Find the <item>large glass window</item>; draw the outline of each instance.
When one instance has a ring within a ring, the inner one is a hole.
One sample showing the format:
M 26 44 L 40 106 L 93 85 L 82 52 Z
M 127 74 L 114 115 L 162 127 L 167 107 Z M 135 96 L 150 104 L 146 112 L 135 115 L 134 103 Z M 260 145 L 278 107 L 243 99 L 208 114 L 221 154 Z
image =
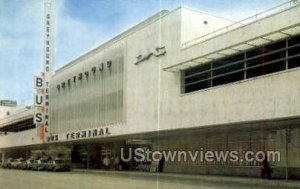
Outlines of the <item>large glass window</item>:
M 213 75 L 212 82 L 213 86 L 215 86 L 233 82 L 238 81 L 244 79 L 244 75 L 243 71 L 244 65 L 243 58 L 244 60 L 244 55 L 242 54 L 238 54 L 238 55 L 227 57 L 229 58 L 222 59 L 218 61 L 212 62 L 213 68 Z
M 298 35 L 287 39 L 278 41 L 262 46 L 253 48 L 253 49 L 210 62 L 191 68 L 182 71 L 183 92 L 187 93 L 233 82 L 281 71 L 283 70 L 300 67 L 300 36 Z
M 184 79 L 185 87 L 184 91 L 187 92 L 195 91 L 196 90 L 200 90 L 206 88 L 211 87 L 211 80 L 210 82 L 211 74 L 211 64 L 203 64 L 205 65 L 198 66 L 189 70 L 186 70 Z
M 284 40 L 279 42 L 253 49 L 253 50 L 246 52 L 246 56 L 247 68 L 246 74 L 247 78 L 257 77 L 258 76 L 267 74 L 280 71 L 285 69 L 286 45 L 286 41 Z

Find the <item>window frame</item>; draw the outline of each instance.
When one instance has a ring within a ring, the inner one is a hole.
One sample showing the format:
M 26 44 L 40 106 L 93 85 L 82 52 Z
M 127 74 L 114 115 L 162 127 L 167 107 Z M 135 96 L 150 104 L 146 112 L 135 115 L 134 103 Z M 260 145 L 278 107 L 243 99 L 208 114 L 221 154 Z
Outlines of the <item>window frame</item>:
M 295 58 L 300 58 L 300 52 L 293 55 L 289 56 L 290 49 L 300 48 L 300 35 L 296 35 L 259 46 L 231 55 L 202 64 L 191 68 L 185 69 L 180 71 L 181 81 L 181 93 L 186 94 L 211 88 L 231 83 L 235 83 L 241 81 L 274 73 L 280 72 L 286 70 L 295 68 L 300 67 L 300 63 L 292 68 L 289 64 L 289 60 Z M 215 85 L 213 82 L 216 79 L 236 74 L 242 72 L 244 76 L 242 79 L 238 79 L 231 82 L 229 81 L 222 84 Z M 258 63 L 249 67 L 247 63 L 252 60 L 263 59 L 267 57 L 273 55 L 278 56 L 283 58 L 277 58 L 273 60 L 264 62 L 258 62 Z M 256 50 L 260 51 L 264 48 L 272 46 L 273 45 L 279 45 L 279 48 L 275 46 L 275 50 L 271 49 L 270 51 L 261 53 L 257 55 L 249 57 L 247 54 L 252 51 Z M 242 64 L 241 68 L 231 71 L 222 74 L 214 75 L 214 71 L 228 68 L 231 66 L 238 65 Z M 256 76 L 249 76 L 249 70 L 254 69 L 261 68 L 259 67 L 267 69 L 266 73 L 259 74 Z M 220 66 L 214 67 L 214 63 L 224 60 L 230 59 L 234 59 L 237 58 L 237 61 L 226 63 Z M 280 66 L 279 62 L 283 62 L 283 68 L 274 68 L 279 70 L 272 71 L 268 66 L 278 64 Z M 204 71 L 196 72 L 189 74 L 187 74 L 189 71 L 194 72 L 191 70 L 202 69 L 200 68 L 206 66 L 209 65 L 210 69 L 204 69 Z M 186 80 L 192 78 L 201 76 L 202 74 L 204 79 L 188 82 Z M 204 82 L 210 82 L 210 86 L 209 84 L 208 87 L 198 85 Z M 292 45 L 289 45 L 289 41 L 295 39 Z M 210 73 L 210 78 L 203 75 L 208 73 Z M 242 58 L 238 58 L 239 55 Z M 283 55 L 279 55 L 282 53 Z

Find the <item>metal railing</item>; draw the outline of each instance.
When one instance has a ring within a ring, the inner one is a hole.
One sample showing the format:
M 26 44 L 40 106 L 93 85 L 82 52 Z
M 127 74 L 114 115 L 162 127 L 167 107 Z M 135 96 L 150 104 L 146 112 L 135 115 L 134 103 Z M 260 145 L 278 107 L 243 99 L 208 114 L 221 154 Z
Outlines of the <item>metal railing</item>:
M 193 45 L 207 40 L 213 37 L 224 33 L 229 31 L 254 22 L 258 20 L 274 14 L 278 13 L 282 11 L 290 8 L 294 6 L 300 5 L 300 0 L 291 0 L 287 2 L 286 2 L 266 10 L 256 14 L 254 16 L 248 17 L 242 20 L 221 28 L 209 33 L 195 38 L 182 44 L 182 48 L 185 48 Z

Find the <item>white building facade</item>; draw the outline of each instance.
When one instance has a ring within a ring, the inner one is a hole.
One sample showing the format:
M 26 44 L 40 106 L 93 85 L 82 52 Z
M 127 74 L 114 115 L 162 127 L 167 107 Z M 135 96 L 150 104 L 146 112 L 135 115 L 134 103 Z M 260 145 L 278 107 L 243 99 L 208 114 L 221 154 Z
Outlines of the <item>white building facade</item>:
M 168 172 L 229 175 L 260 176 L 261 161 L 244 161 L 244 152 L 249 151 L 257 152 L 280 151 L 280 161 L 270 162 L 274 177 L 285 177 L 286 171 L 290 177 L 300 177 L 300 128 L 300 20 L 299 16 L 300 6 L 288 4 L 289 6 L 255 19 L 237 23 L 229 20 L 188 8 L 179 8 L 172 11 L 163 11 L 139 24 L 57 70 L 51 81 L 50 92 L 50 134 L 45 143 L 11 144 L 0 143 L 3 154 L 10 149 L 24 149 L 47 151 L 51 155 L 63 155 L 71 160 L 75 167 L 102 168 L 103 157 L 120 157 L 121 148 L 128 152 L 129 149 L 146 148 L 163 151 L 202 151 L 238 151 L 238 161 L 216 161 L 205 161 L 200 158 L 175 161 L 165 161 L 163 171 Z M 127 169 L 144 169 L 151 170 L 151 162 L 138 163 L 131 161 L 127 163 Z

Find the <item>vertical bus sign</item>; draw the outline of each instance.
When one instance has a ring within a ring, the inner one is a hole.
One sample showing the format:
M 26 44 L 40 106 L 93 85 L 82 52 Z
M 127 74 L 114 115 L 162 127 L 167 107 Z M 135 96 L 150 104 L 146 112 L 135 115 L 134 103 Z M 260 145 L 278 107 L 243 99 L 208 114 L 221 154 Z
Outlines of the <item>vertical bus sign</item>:
M 34 120 L 39 135 L 42 140 L 45 141 L 47 133 L 49 132 L 49 114 L 50 110 L 49 103 L 50 105 L 49 94 L 49 84 L 52 74 L 54 51 L 53 53 L 54 37 L 54 31 L 53 27 L 54 25 L 54 21 L 52 13 L 52 4 L 51 0 L 45 0 L 44 5 L 44 46 L 43 67 L 43 71 L 40 77 L 34 77 L 34 86 L 36 90 L 36 94 L 34 96 L 35 113 Z
M 49 2 L 45 2 L 45 16 L 44 21 L 45 19 L 45 24 L 44 49 L 44 62 L 43 64 L 45 85 L 44 88 L 44 97 L 45 105 L 44 103 L 45 111 L 45 126 L 45 132 L 48 133 L 49 131 L 49 113 L 50 109 L 49 104 L 49 83 L 52 75 L 53 61 L 54 54 L 53 49 L 54 34 L 53 29 L 54 21 L 52 13 L 52 5 L 50 1 Z
M 34 89 L 36 89 L 36 93 L 34 95 L 34 123 L 38 126 L 44 123 L 44 117 L 42 109 L 44 105 L 44 98 L 43 91 L 44 85 L 43 78 L 38 76 L 35 76 L 34 79 Z
M 42 76 L 35 76 L 34 79 L 34 89 L 36 89 L 36 93 L 34 95 L 34 124 L 36 124 L 37 132 L 37 133 L 43 141 L 44 134 L 45 135 L 43 131 L 44 119 L 44 81 L 43 74 L 40 75 Z

